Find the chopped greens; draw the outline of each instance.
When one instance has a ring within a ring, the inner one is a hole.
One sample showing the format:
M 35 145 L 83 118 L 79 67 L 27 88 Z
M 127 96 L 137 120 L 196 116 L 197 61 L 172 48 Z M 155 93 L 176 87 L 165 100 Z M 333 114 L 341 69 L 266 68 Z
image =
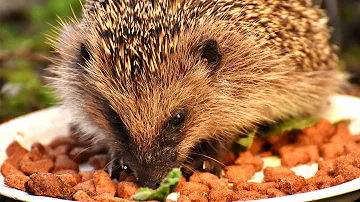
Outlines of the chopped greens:
M 286 131 L 299 130 L 301 130 L 305 128 L 313 125 L 319 121 L 321 119 L 312 117 L 308 117 L 306 118 L 295 118 L 286 120 L 282 120 L 270 125 L 261 126 L 249 133 L 248 133 L 246 137 L 242 137 L 238 138 L 235 142 L 236 144 L 241 146 L 241 148 L 248 148 L 252 145 L 253 141 L 254 138 L 256 134 L 263 138 L 277 135 L 282 133 Z
M 248 148 L 252 145 L 254 137 L 255 137 L 257 130 L 253 130 L 252 132 L 248 133 L 249 134 L 245 137 L 241 137 L 236 140 L 236 143 L 246 148 Z
M 293 130 L 301 130 L 305 128 L 313 125 L 319 121 L 321 119 L 312 117 L 307 117 L 309 118 L 297 118 L 285 120 L 280 121 L 274 124 L 259 127 L 257 133 L 262 137 L 267 137 L 272 136 L 283 133 L 283 132 Z
M 130 198 L 133 200 L 140 200 L 138 201 L 147 200 L 154 200 L 165 201 L 167 195 L 174 191 L 180 180 L 181 174 L 181 172 L 179 168 L 174 168 L 168 175 L 168 177 L 164 179 L 163 180 L 160 185 L 160 187 L 155 190 L 145 187 L 140 188 L 137 193 L 136 193 Z

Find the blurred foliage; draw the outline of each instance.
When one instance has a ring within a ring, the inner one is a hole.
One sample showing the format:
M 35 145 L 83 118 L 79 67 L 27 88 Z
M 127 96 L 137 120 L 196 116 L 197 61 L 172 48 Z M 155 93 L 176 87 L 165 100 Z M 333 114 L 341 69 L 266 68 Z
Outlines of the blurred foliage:
M 56 101 L 51 89 L 46 87 L 46 83 L 42 77 L 48 64 L 46 58 L 41 61 L 34 59 L 32 55 L 36 53 L 46 56 L 50 55 L 51 48 L 46 42 L 46 35 L 53 35 L 54 26 L 59 26 L 58 20 L 60 18 L 65 20 L 70 17 L 74 17 L 73 11 L 76 15 L 80 15 L 81 7 L 80 0 L 67 0 L 63 1 L 55 0 L 48 0 L 41 4 L 35 4 L 31 5 L 23 12 L 18 16 L 14 16 L 0 23 L 0 48 L 3 58 L 0 57 L 0 123 L 11 118 L 33 111 L 53 105 Z M 23 55 L 19 57 L 14 54 L 19 52 Z
M 36 5 L 31 6 L 25 11 L 23 20 L 15 23 L 10 21 L 6 22 L 2 22 L 0 25 L 0 48 L 9 50 L 22 49 L 37 51 L 45 51 L 50 50 L 50 46 L 45 43 L 47 34 L 51 34 L 54 26 L 58 26 L 58 18 L 65 19 L 73 16 L 72 9 L 75 14 L 79 14 L 81 10 L 81 5 L 79 0 L 67 0 L 63 1 L 55 0 L 47 0 L 44 4 Z
M 356 95 L 360 95 L 360 34 L 360 1 L 356 0 L 344 0 L 342 1 L 338 1 L 340 5 L 339 10 L 342 23 L 342 43 L 340 55 L 341 60 L 343 65 L 350 75 L 350 81 L 354 84 L 358 86 Z
M 15 63 L 16 67 L 17 66 L 16 70 L 10 69 L 5 69 L 1 72 L 1 76 L 7 79 L 8 82 L 3 86 L 2 91 L 3 96 L 1 97 L 1 101 L 0 105 L 1 109 L 1 118 L 8 119 L 8 118 L 18 116 L 31 111 L 47 107 L 53 104 L 55 100 L 51 92 L 51 89 L 44 87 L 44 84 L 40 80 L 39 75 L 36 74 L 30 66 L 32 65 L 31 62 L 24 60 L 20 60 Z

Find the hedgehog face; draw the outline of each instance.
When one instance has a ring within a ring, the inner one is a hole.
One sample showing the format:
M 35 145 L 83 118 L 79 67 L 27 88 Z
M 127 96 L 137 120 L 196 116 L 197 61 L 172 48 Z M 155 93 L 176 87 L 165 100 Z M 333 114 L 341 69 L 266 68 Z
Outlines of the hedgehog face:
M 137 178 L 144 186 L 155 187 L 168 173 L 171 169 L 183 165 L 195 147 L 203 140 L 207 139 L 213 131 L 208 131 L 213 128 L 216 120 L 210 120 L 206 117 L 214 116 L 214 112 L 204 109 L 211 109 L 214 92 L 211 86 L 211 69 L 220 62 L 221 56 L 217 42 L 212 39 L 207 39 L 198 44 L 194 53 L 186 57 L 182 54 L 178 54 L 158 66 L 162 70 L 148 76 L 140 82 L 135 80 L 128 81 L 126 90 L 122 79 L 116 78 L 117 74 L 110 74 L 103 78 L 91 76 L 89 83 L 94 83 L 92 96 L 87 99 L 85 109 L 92 122 L 104 130 L 106 140 L 110 146 L 111 155 L 114 161 L 122 162 L 132 170 Z M 98 61 L 93 61 L 88 65 L 90 69 Z M 88 53 L 84 48 L 80 48 L 81 53 Z M 179 61 L 188 61 L 183 64 Z M 103 70 L 110 67 L 106 66 Z M 108 72 L 117 72 L 113 70 Z M 121 67 L 111 66 L 115 68 Z M 98 103 L 93 105 L 90 103 Z
M 118 161 L 120 161 L 134 172 L 135 176 L 142 185 L 147 187 L 156 188 L 164 177 L 165 177 L 172 168 L 179 167 L 183 160 L 179 155 L 180 149 L 178 147 L 185 137 L 185 133 L 184 129 L 186 116 L 186 110 L 178 110 L 174 115 L 170 115 L 169 119 L 162 125 L 159 134 L 153 134 L 145 135 L 146 131 L 140 132 L 143 134 L 136 134 L 137 132 L 130 131 L 130 133 L 119 133 L 113 134 L 120 144 L 112 145 L 115 149 L 111 155 Z M 119 127 L 119 123 L 112 125 L 115 128 Z M 122 128 L 121 123 L 119 128 Z
M 108 141 L 111 148 L 112 156 L 117 161 L 121 161 L 131 169 L 142 185 L 150 187 L 155 187 L 168 173 L 173 168 L 181 166 L 188 157 L 191 151 L 202 138 L 205 139 L 209 133 L 203 125 L 212 123 L 203 121 L 201 116 L 208 116 L 200 109 L 206 109 L 205 105 L 212 94 L 205 78 L 199 78 L 199 74 L 195 78 L 186 75 L 178 80 L 174 80 L 167 86 L 157 89 L 148 90 L 140 95 L 133 95 L 113 92 L 112 95 L 117 95 L 117 98 L 111 97 L 105 98 L 112 101 L 104 103 L 96 117 L 105 116 L 100 119 L 94 118 L 95 123 L 105 120 L 105 130 L 108 135 L 105 139 Z M 182 82 L 184 79 L 195 84 L 195 88 Z

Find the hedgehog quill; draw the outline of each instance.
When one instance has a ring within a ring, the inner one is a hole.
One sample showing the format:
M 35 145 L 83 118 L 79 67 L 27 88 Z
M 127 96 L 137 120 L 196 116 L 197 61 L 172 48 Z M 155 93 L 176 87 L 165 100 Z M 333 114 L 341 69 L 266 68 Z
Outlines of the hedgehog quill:
M 323 110 L 328 96 L 338 91 L 345 77 L 338 71 L 338 60 L 333 47 L 329 42 L 330 32 L 327 26 L 327 19 L 323 11 L 313 6 L 310 0 L 279 1 L 249 0 L 236 1 L 225 0 L 87 0 L 83 7 L 82 19 L 63 24 L 59 38 L 53 42 L 57 55 L 52 69 L 58 75 L 53 82 L 61 100 L 61 106 L 72 114 L 72 120 L 87 137 L 91 137 L 95 144 L 106 144 L 110 151 L 112 162 L 110 169 L 112 173 L 126 167 L 131 169 L 141 185 L 155 188 L 172 168 L 182 166 L 196 169 L 201 168 L 217 174 L 221 168 L 221 159 L 231 142 L 240 134 L 253 129 L 259 125 L 293 117 L 312 116 Z

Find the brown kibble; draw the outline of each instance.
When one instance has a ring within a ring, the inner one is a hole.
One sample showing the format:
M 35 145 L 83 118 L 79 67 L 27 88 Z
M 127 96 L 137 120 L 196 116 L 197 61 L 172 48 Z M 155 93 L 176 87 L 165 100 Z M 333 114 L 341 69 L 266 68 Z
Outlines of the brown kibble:
M 287 194 L 278 189 L 274 188 L 270 188 L 266 190 L 266 194 L 270 197 L 277 197 L 286 196 Z
M 260 158 L 256 157 L 249 151 L 244 151 L 246 152 L 241 152 L 239 153 L 239 157 L 235 160 L 235 164 L 238 165 L 253 165 L 255 169 L 256 172 L 261 171 L 263 167 L 264 163 L 264 161 Z
M 1 166 L 1 174 L 6 177 L 10 175 L 24 175 L 24 173 L 19 170 L 11 164 L 6 161 L 5 160 Z
M 305 184 L 300 191 L 302 193 L 314 191 L 318 190 L 319 189 L 315 186 L 317 185 L 311 184 Z
M 180 189 L 181 189 L 181 188 L 184 184 L 185 183 L 187 182 L 186 178 L 182 175 L 181 174 L 179 182 L 177 186 L 174 191 L 175 192 L 179 192 L 176 190 Z
M 6 148 L 6 153 L 8 157 L 6 160 L 9 163 L 15 167 L 15 168 L 20 169 L 20 162 L 24 155 L 28 153 L 28 150 L 27 150 L 21 146 L 18 142 L 14 141 Z
M 301 164 L 314 163 L 318 161 L 320 157 L 319 152 L 316 145 L 305 145 L 307 146 L 295 147 L 293 151 L 286 152 L 286 154 L 284 151 L 281 157 L 281 165 L 290 168 Z
M 341 176 L 344 180 L 345 182 L 350 181 L 352 180 L 360 177 L 360 169 L 352 165 L 346 164 L 337 164 L 334 174 L 334 176 Z
M 228 182 L 229 180 L 225 178 L 221 178 L 219 179 L 213 180 L 209 182 L 209 185 L 208 185 L 211 190 L 227 190 L 229 187 L 229 182 Z
M 14 153 L 5 160 L 8 164 L 9 163 L 15 167 L 15 168 L 20 170 L 20 162 L 22 159 L 27 153 L 22 153 L 22 151 L 17 152 L 16 150 L 15 153 Z
M 85 191 L 80 190 L 78 191 L 73 195 L 73 199 L 77 201 L 90 202 L 95 202 L 95 200 L 90 197 Z
M 270 197 L 276 197 L 283 196 L 287 195 L 287 194 L 275 188 L 276 187 L 276 183 L 274 182 L 265 182 L 261 183 L 251 182 L 243 182 L 245 183 L 241 183 L 236 186 L 236 190 L 240 190 L 255 191 L 263 195 L 266 195 Z
M 56 157 L 55 163 L 53 171 L 54 172 L 62 170 L 70 170 L 79 171 L 79 165 L 75 162 L 70 159 L 67 155 L 61 155 Z
M 263 195 L 255 191 L 239 190 L 234 192 L 233 192 L 231 201 L 239 200 L 242 201 L 249 200 L 253 200 L 267 198 L 269 197 L 267 195 Z
M 267 138 L 268 143 L 271 145 L 270 149 L 273 153 L 277 154 L 279 153 L 279 149 L 283 147 L 292 143 L 292 133 L 289 131 L 285 131 L 284 133 L 273 136 Z
M 276 185 L 276 188 L 288 194 L 294 194 L 300 191 L 301 189 L 305 184 L 306 183 L 304 178 L 302 176 L 292 175 L 287 175 L 289 176 L 284 176 L 280 177 L 275 181 Z
M 316 175 L 306 180 L 306 184 L 305 185 L 302 189 L 302 191 L 305 190 L 316 190 L 326 188 L 337 185 L 340 179 L 339 176 L 336 181 L 335 178 L 331 177 L 332 176 L 328 176 L 322 175 L 323 176 L 318 175 L 318 176 Z
M 115 196 L 117 188 L 117 186 L 111 179 L 109 175 L 103 170 L 98 170 L 100 171 L 96 171 L 93 175 L 93 177 L 96 193 L 98 195 L 104 194 L 108 194 L 111 196 Z
M 351 141 L 347 142 L 344 146 L 344 153 L 347 154 L 355 153 L 360 154 L 360 145 L 356 144 L 354 141 Z
M 184 195 L 181 194 L 179 198 L 178 197 L 177 202 L 192 202 L 190 198 L 188 196 Z
M 315 163 L 319 161 L 320 157 L 319 151 L 317 146 L 315 145 L 307 145 L 309 146 L 305 146 L 304 148 L 309 159 L 307 163 Z
M 233 164 L 236 158 L 235 154 L 232 152 L 227 152 L 223 157 L 223 161 L 222 159 L 223 164 L 228 165 L 229 165 Z
M 344 144 L 349 141 L 351 140 L 352 136 L 349 129 L 348 124 L 344 123 L 345 122 L 340 122 L 335 126 L 336 130 L 335 134 L 330 138 L 330 142 L 333 143 L 340 144 Z
M 182 187 L 176 190 L 179 192 L 180 192 L 180 194 L 188 195 L 194 192 L 206 193 L 208 194 L 210 190 L 209 187 L 203 184 L 195 182 L 186 182 L 181 186 Z
M 51 159 L 51 157 L 48 152 L 48 151 L 45 146 L 38 142 L 34 142 L 31 146 L 30 154 L 30 158 L 32 161 L 36 161 L 42 159 Z
M 25 187 L 25 183 L 30 179 L 29 177 L 22 174 L 22 175 L 13 174 L 13 175 L 6 176 L 4 180 L 4 184 L 16 189 L 23 190 L 21 191 L 26 191 Z
M 76 178 L 71 174 L 63 174 L 61 175 L 56 175 L 67 185 L 73 187 L 78 183 Z
M 71 187 L 67 185 L 57 176 L 53 174 L 49 173 L 35 173 L 37 174 L 32 174 L 29 181 L 25 184 L 26 191 L 31 194 L 33 194 L 39 196 L 46 196 L 71 200 L 73 195 L 76 191 Z
M 209 194 L 209 202 L 225 202 L 230 200 L 231 198 L 231 193 L 233 193 L 227 190 L 228 189 L 222 190 L 220 190 L 212 189 Z
M 28 150 L 21 146 L 17 141 L 15 141 L 11 142 L 7 147 L 6 150 L 5 150 L 8 157 L 12 156 L 14 153 L 21 154 L 25 154 L 29 151 Z
M 266 182 L 269 182 L 276 181 L 282 177 L 291 175 L 289 176 L 295 175 L 295 172 L 291 170 L 288 168 L 282 166 L 278 166 L 276 167 L 266 167 L 263 171 L 264 175 L 264 179 L 262 179 Z
M 53 149 L 54 149 L 59 146 L 62 145 L 67 145 L 72 148 L 73 147 L 76 145 L 76 140 L 74 138 L 67 136 L 61 136 L 63 137 L 58 137 L 51 141 L 48 146 Z
M 128 170 L 124 170 L 119 173 L 119 177 L 118 178 L 119 182 L 124 181 L 128 178 L 126 177 L 128 177 L 132 174 L 129 172 L 126 171 Z
M 287 144 L 282 146 L 281 146 L 278 151 L 279 155 L 282 156 L 288 153 L 290 153 L 294 151 L 297 147 L 297 145 L 293 144 Z
M 31 161 L 33 162 L 36 161 L 44 159 L 52 159 L 50 158 L 43 158 L 44 156 L 39 150 L 39 148 L 35 148 L 37 147 L 34 148 L 25 155 L 24 154 L 24 158 L 26 155 L 26 159 L 27 158 Z
M 107 194 L 103 194 L 101 195 L 97 195 L 92 198 L 94 199 L 98 202 L 131 202 L 131 201 L 124 199 L 118 197 L 110 196 Z
M 253 142 L 249 149 L 246 151 L 249 151 L 252 155 L 256 155 L 257 154 L 261 151 L 263 146 L 266 142 L 266 140 L 257 136 L 256 135 L 253 139 Z
M 76 180 L 76 184 L 80 182 L 81 182 L 81 178 L 79 174 L 77 174 L 79 173 L 73 170 L 61 170 L 59 171 L 53 172 L 53 174 L 58 175 L 69 174 L 73 175 L 73 176 Z
M 236 165 L 231 165 L 233 166 L 227 166 L 224 168 L 225 172 L 225 176 L 229 179 L 229 182 L 237 183 L 242 182 L 244 182 L 252 178 L 252 177 L 255 173 L 255 169 L 253 165 L 244 165 L 240 166 Z
M 308 151 L 306 147 L 300 147 L 298 148 L 297 148 L 292 152 L 286 154 L 281 157 L 281 165 L 289 168 L 297 166 L 303 164 L 312 163 L 310 160 L 310 156 L 308 155 Z M 319 159 L 319 154 L 317 149 L 316 148 L 317 154 L 315 154 Z
M 332 160 L 333 162 L 334 160 L 335 165 L 339 166 L 344 165 L 352 165 L 356 167 L 356 168 L 360 168 L 360 154 L 355 153 L 352 153 L 338 157 L 337 158 Z
M 334 126 L 327 120 L 325 119 L 321 119 L 320 121 L 313 126 L 306 128 L 302 130 L 302 134 L 298 136 L 297 140 L 297 144 L 302 145 L 308 145 L 312 144 L 316 145 L 320 145 L 329 141 L 331 137 L 335 134 L 336 130 Z
M 93 170 L 90 170 L 86 171 L 80 171 L 79 174 L 81 178 L 81 182 L 83 182 L 93 179 L 93 174 L 97 171 Z
M 104 169 L 110 161 L 110 159 L 107 154 L 102 154 L 100 155 L 95 155 L 89 158 L 88 163 L 96 170 Z
M 352 142 L 353 140 L 356 144 L 360 144 L 360 134 L 353 134 L 351 140 L 352 138 Z
M 189 194 L 188 195 L 189 199 L 193 202 L 208 202 L 207 195 L 207 193 L 201 192 L 193 192 Z
M 117 186 L 117 195 L 122 198 L 127 199 L 128 199 L 134 194 L 138 191 L 139 187 L 136 183 L 132 182 L 122 181 L 123 182 L 119 182 Z
M 209 172 L 205 172 L 195 171 L 191 177 L 190 175 L 189 182 L 197 182 L 203 184 L 207 186 L 209 186 L 211 181 L 219 179 L 217 176 Z
M 76 185 L 74 187 L 75 190 L 82 190 L 86 192 L 90 195 L 95 195 L 96 191 L 95 187 L 94 182 L 93 180 L 89 180 L 84 182 L 79 183 Z
M 320 147 L 320 154 L 324 160 L 330 160 L 335 158 L 343 154 L 344 152 L 344 146 L 343 144 L 331 143 L 326 143 Z
M 273 155 L 271 151 L 263 151 L 265 152 L 261 152 L 260 155 L 263 159 L 264 158 L 269 157 Z
M 68 145 L 61 145 L 57 146 L 57 147 L 53 149 L 49 147 L 48 148 L 49 155 L 53 157 L 54 158 L 56 158 L 58 156 L 67 154 L 70 150 L 72 148 Z
M 53 169 L 54 165 L 53 161 L 51 159 L 47 158 L 42 159 L 33 161 L 31 157 L 33 153 L 37 155 L 33 155 L 33 159 L 38 159 L 37 152 L 33 152 L 25 155 L 24 156 L 20 162 L 20 170 L 27 175 L 30 175 L 39 172 L 49 172 Z M 36 149 L 32 151 L 36 151 L 38 149 Z
M 83 163 L 87 161 L 93 154 L 92 151 L 88 151 L 91 150 L 85 147 L 74 147 L 69 153 L 69 157 L 75 161 L 75 162 L 79 163 Z
M 360 177 L 360 168 L 359 170 L 360 164 L 360 154 L 355 153 L 351 153 L 351 154 L 341 156 L 334 159 L 330 161 L 323 161 L 319 163 L 319 169 L 315 176 L 315 177 L 324 176 L 328 176 L 336 178 L 336 181 L 331 184 L 338 184 L 340 183 L 349 181 L 354 179 Z
M 276 183 L 274 182 L 265 182 L 261 183 L 251 182 L 242 182 L 244 183 L 240 183 L 236 186 L 235 190 L 240 190 L 255 191 L 261 193 L 259 194 L 269 195 L 268 192 L 268 190 L 273 189 L 276 187 Z
M 74 147 L 69 153 L 69 157 L 78 163 L 83 163 L 87 161 L 92 156 L 99 154 L 106 153 L 106 148 L 105 148 L 98 146 L 94 145 L 90 147 Z

